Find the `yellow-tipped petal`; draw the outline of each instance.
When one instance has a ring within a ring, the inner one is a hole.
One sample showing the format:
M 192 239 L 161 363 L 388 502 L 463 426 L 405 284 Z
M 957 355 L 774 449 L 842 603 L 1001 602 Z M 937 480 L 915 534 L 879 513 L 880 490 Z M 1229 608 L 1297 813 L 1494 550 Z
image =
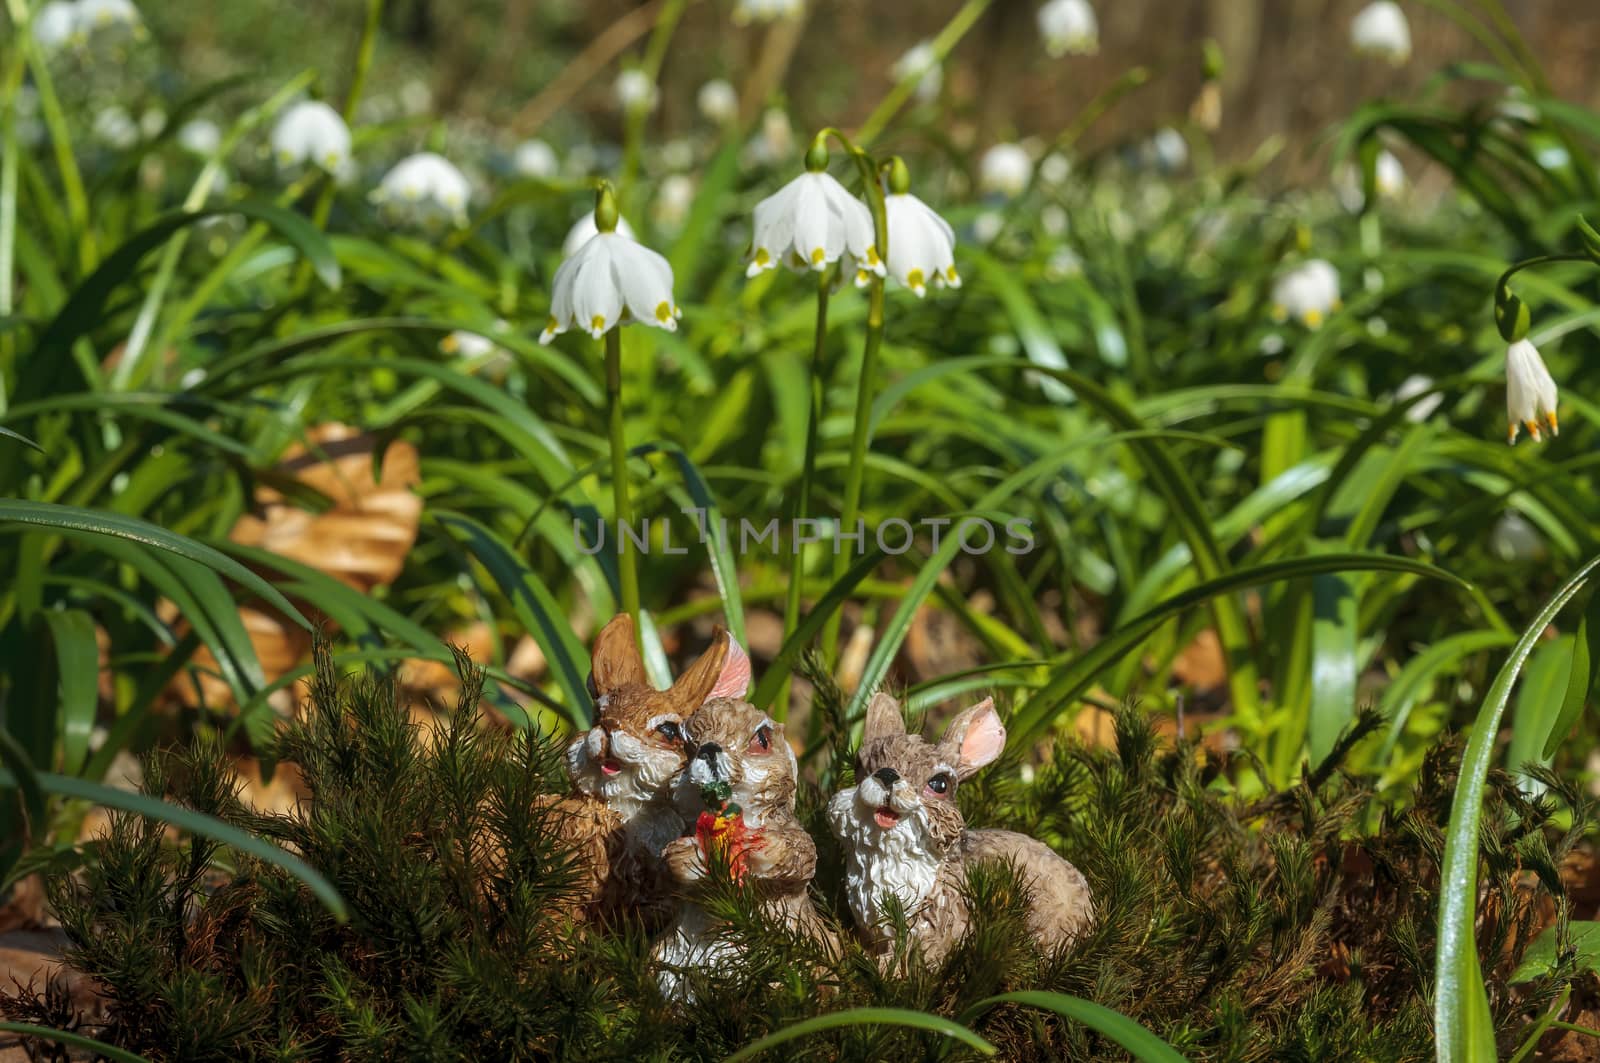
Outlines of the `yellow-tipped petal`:
M 1531 419 L 1525 422 L 1525 426 L 1532 441 L 1536 443 L 1542 442 L 1542 433 L 1538 422 Z
M 674 321 L 674 309 L 668 301 L 661 301 L 655 309 L 655 316 L 658 322 L 664 325 Z
M 1559 436 L 1559 426 L 1557 412 L 1553 410 L 1546 414 L 1546 420 L 1552 436 Z
M 1303 316 L 1303 321 L 1306 326 L 1313 329 L 1320 327 L 1324 320 L 1324 314 L 1319 310 L 1313 308 L 1306 310 Z
M 820 267 L 826 262 L 826 254 L 823 248 L 819 247 L 813 249 L 810 253 L 810 264 L 814 267 Z

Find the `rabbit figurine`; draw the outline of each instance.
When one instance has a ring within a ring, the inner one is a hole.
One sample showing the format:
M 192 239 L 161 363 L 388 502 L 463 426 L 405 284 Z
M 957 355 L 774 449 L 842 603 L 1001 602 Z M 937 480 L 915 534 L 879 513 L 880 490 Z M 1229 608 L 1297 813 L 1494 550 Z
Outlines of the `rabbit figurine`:
M 824 945 L 831 954 L 837 942 L 813 907 L 807 891 L 816 867 L 816 845 L 795 818 L 797 763 L 781 727 L 763 711 L 736 697 L 710 699 L 688 719 L 686 727 L 690 759 L 676 786 L 678 806 L 693 826 L 693 833 L 667 844 L 663 857 L 679 890 L 692 895 L 693 885 L 706 876 L 711 850 L 719 850 L 736 881 L 757 893 L 764 916 Z M 690 899 L 683 905 L 670 929 L 655 945 L 659 984 L 666 998 L 687 1002 L 685 970 L 725 967 L 737 955 L 736 945 L 721 936 L 707 914 Z
M 893 697 L 878 692 L 868 706 L 857 768 L 857 785 L 835 794 L 828 807 L 828 820 L 845 853 L 847 893 L 852 914 L 866 942 L 882 954 L 892 945 L 893 931 L 884 921 L 883 904 L 890 896 L 898 897 L 908 920 L 911 936 L 931 965 L 939 962 L 964 934 L 970 918 L 965 891 L 966 870 L 976 861 L 1010 861 L 1031 893 L 1027 925 L 1041 947 L 1050 948 L 1072 940 L 1085 931 L 1093 918 L 1088 883 L 1079 871 L 1041 842 L 1017 833 L 1000 830 L 967 830 L 955 798 L 960 782 L 1000 756 L 1006 733 L 990 698 L 958 714 L 936 745 L 906 731 L 900 707 Z
M 718 626 L 711 646 L 665 691 L 657 690 L 647 678 L 630 617 L 624 613 L 612 619 L 594 640 L 590 686 L 596 708 L 595 726 L 575 737 L 566 751 L 573 792 L 557 804 L 559 829 L 580 855 L 580 915 L 610 921 L 627 912 L 637 913 L 652 931 L 666 925 L 674 908 L 660 854 L 663 847 L 682 832 L 683 820 L 674 804 L 672 786 L 687 761 L 683 724 L 706 700 L 730 692 L 743 693 L 749 683 L 750 665 L 744 651 Z

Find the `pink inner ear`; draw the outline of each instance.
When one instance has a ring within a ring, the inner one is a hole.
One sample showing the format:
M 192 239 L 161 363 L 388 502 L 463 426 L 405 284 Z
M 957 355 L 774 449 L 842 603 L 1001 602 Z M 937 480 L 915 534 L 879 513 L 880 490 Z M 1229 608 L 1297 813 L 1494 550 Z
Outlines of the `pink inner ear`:
M 728 652 L 723 666 L 716 683 L 707 696 L 707 700 L 718 698 L 741 698 L 749 687 L 752 669 L 750 659 L 734 637 L 728 634 Z
M 998 758 L 1003 750 L 1006 737 L 1005 729 L 993 707 L 992 699 L 987 699 L 976 708 L 980 709 L 962 736 L 960 755 L 962 767 L 969 770 L 983 767 Z

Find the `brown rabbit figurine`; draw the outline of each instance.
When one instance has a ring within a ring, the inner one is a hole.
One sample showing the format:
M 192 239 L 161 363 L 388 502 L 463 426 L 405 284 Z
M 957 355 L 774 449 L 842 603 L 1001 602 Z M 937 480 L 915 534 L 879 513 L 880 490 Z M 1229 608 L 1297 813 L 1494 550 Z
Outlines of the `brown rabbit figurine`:
M 663 854 L 673 880 L 687 893 L 708 871 L 708 849 L 720 849 L 735 879 L 756 892 L 765 917 L 826 945 L 832 953 L 837 943 L 811 904 L 807 889 L 816 869 L 816 845 L 795 818 L 797 762 L 780 725 L 763 711 L 735 696 L 708 700 L 686 723 L 690 760 L 676 787 L 678 804 L 694 833 L 669 843 Z M 669 931 L 655 944 L 659 984 L 668 999 L 687 1000 L 685 970 L 724 967 L 737 955 L 734 944 L 720 937 L 708 915 L 691 900 L 685 903 Z
M 663 847 L 681 833 L 683 821 L 673 802 L 672 786 L 688 757 L 682 725 L 708 698 L 744 692 L 751 674 L 747 656 L 718 626 L 711 646 L 665 691 L 657 690 L 648 679 L 628 614 L 614 616 L 596 638 L 592 652 L 591 690 L 596 700 L 596 724 L 570 742 L 566 757 L 574 791 L 559 802 L 559 828 L 584 856 L 584 875 L 580 882 L 583 916 L 610 921 L 626 912 L 636 912 L 650 929 L 660 929 L 671 917 L 673 905 L 660 854 Z
M 955 799 L 959 783 L 1001 755 L 1006 733 L 990 698 L 957 715 L 937 745 L 907 732 L 898 702 L 880 692 L 869 703 L 858 761 L 857 784 L 833 796 L 827 817 L 845 852 L 847 894 L 854 917 L 867 943 L 886 953 L 894 932 L 883 923 L 883 903 L 892 894 L 902 902 L 913 938 L 930 964 L 940 962 L 966 930 L 970 915 L 963 891 L 968 866 L 986 860 L 1011 861 L 1032 893 L 1027 926 L 1041 946 L 1048 948 L 1076 939 L 1092 921 L 1092 902 L 1085 876 L 1048 847 L 1022 834 L 1000 830 L 967 830 Z

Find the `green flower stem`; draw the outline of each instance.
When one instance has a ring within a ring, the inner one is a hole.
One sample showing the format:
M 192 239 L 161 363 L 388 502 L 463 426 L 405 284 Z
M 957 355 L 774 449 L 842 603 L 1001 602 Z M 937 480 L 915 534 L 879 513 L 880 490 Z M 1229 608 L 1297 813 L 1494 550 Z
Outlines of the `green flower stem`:
M 869 439 L 876 364 L 883 337 L 885 288 L 884 277 L 873 275 L 870 283 L 867 328 L 857 388 L 854 424 L 839 531 L 853 534 L 859 516 L 862 482 Z M 866 200 L 873 218 L 876 251 L 881 262 L 887 264 L 889 249 L 885 197 L 876 162 L 841 131 L 828 126 L 818 136 L 831 136 L 843 146 L 855 162 L 862 178 Z M 824 627 L 822 642 L 822 659 L 827 667 L 834 665 L 842 615 L 836 611 Z M 840 548 L 841 536 L 834 538 L 833 578 L 838 581 L 849 568 L 850 554 Z
M 3 126 L 0 130 L 0 317 L 10 316 L 15 310 L 14 263 L 18 174 L 18 142 L 16 105 L 25 66 L 22 56 L 16 53 L 6 68 L 3 95 Z M 7 409 L 6 375 L 15 359 L 16 341 L 13 331 L 7 330 L 0 338 L 0 415 Z
M 384 0 L 367 0 L 366 16 L 349 87 L 341 113 L 347 127 L 354 128 L 356 111 L 371 67 L 381 23 Z M 324 231 L 338 188 L 337 175 L 328 174 L 325 178 L 312 212 L 312 223 L 320 231 Z M 303 293 L 312 282 L 312 268 L 309 260 L 302 260 L 298 266 L 293 287 L 295 291 Z
M 816 323 L 810 375 L 810 400 L 804 456 L 794 514 L 795 518 L 805 518 L 809 514 L 817 453 L 819 430 L 824 405 L 827 315 L 833 268 L 818 274 Z M 805 570 L 803 545 L 797 541 L 791 544 L 788 584 L 786 594 L 783 632 L 786 641 L 799 623 L 802 586 Z M 790 701 L 791 680 L 786 678 L 774 703 L 773 710 L 776 721 L 781 722 L 786 718 Z
M 159 314 L 190 233 L 186 228 L 171 239 L 163 250 L 156 274 L 128 337 L 123 355 L 112 375 L 111 386 L 113 390 L 127 390 L 141 382 L 144 359 L 151 347 L 150 340 Z M 222 170 L 222 160 L 228 157 L 245 135 L 283 107 L 311 81 L 313 72 L 305 71 L 288 82 L 260 106 L 248 111 L 237 120 L 214 155 L 208 160 L 182 204 L 184 210 L 196 210 L 203 206 Z
M 904 105 L 914 91 L 921 77 L 912 76 L 900 79 L 858 129 L 854 140 L 864 145 L 871 142 L 887 125 Z M 968 0 L 933 39 L 930 45 L 934 64 L 942 63 L 952 49 L 973 26 L 991 4 L 992 0 Z
M 46 58 L 40 51 L 34 38 L 25 0 L 7 0 L 7 9 L 13 25 L 14 38 L 32 72 L 40 108 L 50 136 L 70 220 L 77 232 L 80 270 L 86 275 L 92 270 L 97 260 L 96 243 L 90 221 L 88 201 L 81 175 L 75 159 L 64 113 L 54 89 Z M 8 145 L 8 155 L 14 154 Z
M 612 473 L 614 531 L 622 610 L 629 614 L 638 630 L 640 608 L 638 582 L 635 555 L 626 550 L 625 529 L 631 528 L 633 519 L 628 487 L 628 453 L 625 438 L 621 388 L 622 384 L 620 327 L 614 327 L 605 333 L 605 378 Z
M 657 18 L 639 69 L 653 85 L 657 83 L 667 48 L 689 0 L 667 0 Z M 624 150 L 617 185 L 619 194 L 624 198 L 624 206 L 633 191 L 634 180 L 637 174 L 648 108 L 635 106 L 625 115 Z
M 1577 262 L 1593 262 L 1588 255 L 1580 253 L 1560 253 L 1538 256 L 1517 262 L 1508 268 L 1497 280 L 1496 289 L 1498 291 L 1506 287 L 1515 274 L 1531 267 L 1552 263 Z

